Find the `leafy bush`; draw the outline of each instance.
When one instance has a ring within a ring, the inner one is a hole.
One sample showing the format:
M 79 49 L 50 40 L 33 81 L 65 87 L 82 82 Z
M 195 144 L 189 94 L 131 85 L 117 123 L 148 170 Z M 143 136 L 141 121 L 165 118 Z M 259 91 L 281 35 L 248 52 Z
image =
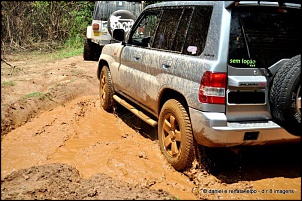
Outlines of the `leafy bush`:
M 91 22 L 92 18 L 91 14 L 94 8 L 94 1 L 1 1 L 1 53 L 8 51 L 35 50 L 44 51 L 55 50 L 63 48 L 76 48 L 83 47 L 85 35 L 86 35 L 86 28 Z M 146 1 L 145 4 L 149 5 L 153 3 L 157 3 L 162 1 Z
M 94 1 L 1 1 L 1 10 L 2 14 L 1 23 L 1 45 L 2 43 L 1 51 L 10 50 L 52 50 L 67 46 L 82 46 L 86 32 L 86 28 L 89 22 L 91 22 L 91 12 L 94 6 Z

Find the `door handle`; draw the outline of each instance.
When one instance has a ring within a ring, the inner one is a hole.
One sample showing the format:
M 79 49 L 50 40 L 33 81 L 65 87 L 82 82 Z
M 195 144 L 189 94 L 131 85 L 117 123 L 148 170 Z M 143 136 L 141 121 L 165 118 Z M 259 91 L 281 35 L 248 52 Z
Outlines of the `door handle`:
M 139 61 L 141 59 L 138 57 L 134 57 L 133 60 L 135 61 Z
M 162 68 L 165 69 L 167 69 L 171 67 L 171 66 L 166 64 L 162 64 Z

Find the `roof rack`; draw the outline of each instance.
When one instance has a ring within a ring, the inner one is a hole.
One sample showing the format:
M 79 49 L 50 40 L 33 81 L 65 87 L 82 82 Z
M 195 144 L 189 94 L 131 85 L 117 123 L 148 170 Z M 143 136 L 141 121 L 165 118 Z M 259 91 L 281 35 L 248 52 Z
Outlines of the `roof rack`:
M 301 8 L 302 1 L 300 0 L 271 0 L 268 0 L 264 1 L 234 1 L 235 5 L 268 5 L 277 6 L 277 5 L 281 7 L 299 7 Z M 298 6 L 299 5 L 301 6 Z

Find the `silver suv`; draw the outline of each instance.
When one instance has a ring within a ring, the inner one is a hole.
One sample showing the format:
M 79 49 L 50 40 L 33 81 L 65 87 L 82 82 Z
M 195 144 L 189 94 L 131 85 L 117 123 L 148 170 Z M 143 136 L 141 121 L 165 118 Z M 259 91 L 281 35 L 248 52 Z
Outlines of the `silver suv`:
M 301 33 L 300 25 L 301 4 L 284 2 L 250 1 L 237 2 L 233 1 L 178 1 L 160 3 L 147 6 L 135 22 L 131 30 L 125 35 L 123 29 L 115 29 L 112 36 L 121 43 L 105 45 L 100 56 L 98 65 L 97 76 L 100 81 L 100 98 L 101 106 L 107 111 L 112 111 L 115 103 L 121 104 L 149 124 L 158 128 L 158 138 L 161 151 L 168 161 L 175 169 L 180 171 L 190 166 L 196 154 L 195 149 L 196 144 L 206 147 L 230 147 L 256 145 L 265 145 L 274 143 L 299 142 L 302 131 L 301 118 Z

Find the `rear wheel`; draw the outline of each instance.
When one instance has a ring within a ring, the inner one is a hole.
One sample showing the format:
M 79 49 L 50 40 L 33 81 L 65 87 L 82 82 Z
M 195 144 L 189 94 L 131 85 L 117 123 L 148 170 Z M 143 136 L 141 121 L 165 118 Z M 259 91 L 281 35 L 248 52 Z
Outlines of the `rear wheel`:
M 102 50 L 103 46 L 101 46 L 91 41 L 91 39 L 86 39 L 84 44 L 84 48 L 83 55 L 84 60 L 94 61 L 98 61 L 100 55 Z
M 195 158 L 195 150 L 193 137 L 191 124 L 190 119 L 186 110 L 182 104 L 178 100 L 172 99 L 166 102 L 163 106 L 160 113 L 158 127 L 158 135 L 159 143 L 161 151 L 167 160 L 176 170 L 180 171 L 192 165 L 192 163 Z
M 109 112 L 111 112 L 113 109 L 114 101 L 113 96 L 114 92 L 111 78 L 111 74 L 109 69 L 107 66 L 103 66 L 100 76 L 100 86 L 99 90 L 100 100 L 100 104 L 103 109 Z
M 275 122 L 284 128 L 290 133 L 294 135 L 301 136 L 302 132 L 301 115 L 301 68 L 301 54 L 292 58 L 280 68 L 277 72 L 275 76 L 271 87 L 270 96 L 270 104 L 272 116 Z
M 84 60 L 92 60 L 93 58 L 92 48 L 92 44 L 91 39 L 86 39 L 84 44 L 84 48 L 83 55 Z

